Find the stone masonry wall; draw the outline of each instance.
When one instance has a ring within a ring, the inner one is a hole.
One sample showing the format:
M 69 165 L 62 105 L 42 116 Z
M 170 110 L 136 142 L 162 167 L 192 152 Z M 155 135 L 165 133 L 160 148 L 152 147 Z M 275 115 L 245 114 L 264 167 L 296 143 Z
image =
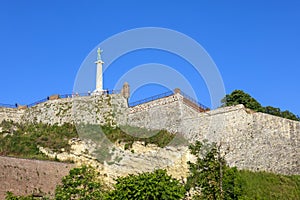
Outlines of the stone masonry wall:
M 0 123 L 4 120 L 11 120 L 16 122 L 20 122 L 22 117 L 23 116 L 25 111 L 24 109 L 8 108 L 0 107 Z
M 39 122 L 49 124 L 54 124 L 56 123 L 60 125 L 64 123 L 73 123 L 80 124 L 78 123 L 100 124 L 102 125 L 107 124 L 111 125 L 116 124 L 115 117 L 114 117 L 118 112 L 120 116 L 122 113 L 126 113 L 127 107 L 127 102 L 121 95 L 117 94 L 113 94 L 111 95 L 103 95 L 79 97 L 61 99 L 51 100 L 34 106 L 30 108 L 23 111 L 23 115 L 20 117 L 22 122 Z M 1 114 L 0 119 L 1 121 Z
M 130 108 L 129 107 L 129 112 L 127 122 L 128 125 L 132 126 L 141 127 L 149 129 L 154 129 L 158 130 L 165 129 L 173 133 L 177 133 L 180 132 L 182 123 L 184 118 L 194 118 L 199 113 L 192 108 L 187 106 L 183 102 L 183 98 L 180 94 L 176 94 L 171 96 L 160 99 Z
M 53 197 L 56 185 L 61 182 L 62 177 L 68 174 L 69 170 L 75 165 L 70 164 L 55 162 L 24 159 L 5 157 L 0 157 L 0 199 L 5 199 L 6 192 L 10 191 L 17 195 L 28 195 L 33 194 L 38 196 L 46 194 Z
M 262 170 L 285 174 L 300 174 L 300 122 L 290 120 L 262 113 L 256 113 L 248 109 L 241 105 L 230 107 L 221 108 L 203 113 L 195 112 L 189 107 L 184 104 L 179 97 L 178 101 L 164 105 L 158 105 L 152 108 L 148 111 L 142 111 L 129 114 L 129 121 L 130 125 L 141 126 L 152 129 L 165 129 L 169 131 L 182 133 L 190 142 L 204 139 L 221 144 L 223 153 L 226 153 L 226 159 L 229 165 L 236 166 L 241 169 Z M 158 118 L 155 112 L 159 113 Z
M 285 174 L 300 174 L 299 161 L 300 155 L 299 149 L 300 123 L 295 121 L 289 120 L 266 114 L 260 113 L 249 113 L 249 110 L 245 109 L 243 105 L 233 107 L 223 108 L 214 111 L 208 112 L 206 116 L 199 114 L 197 119 L 184 120 L 182 130 L 187 138 L 191 141 L 206 139 L 216 142 L 221 142 L 223 147 L 223 151 L 227 153 L 226 158 L 227 162 L 232 166 L 236 166 L 241 169 L 262 170 Z
M 4 119 L 12 119 L 16 121 L 21 120 L 21 122 L 40 122 L 52 124 L 56 123 L 61 124 L 67 122 L 119 125 L 128 125 L 147 128 L 148 129 L 165 129 L 174 133 L 181 133 L 191 142 L 206 139 L 221 143 L 223 152 L 226 153 L 226 159 L 231 166 L 236 166 L 241 169 L 262 170 L 285 174 L 300 174 L 300 149 L 299 145 L 300 133 L 300 122 L 298 122 L 262 113 L 256 113 L 250 110 L 245 109 L 243 105 L 216 109 L 211 111 L 200 113 L 182 102 L 183 98 L 179 93 L 171 96 L 129 108 L 126 99 L 119 95 L 79 97 L 70 99 L 61 99 L 49 101 L 24 110 L 0 108 L 0 122 Z

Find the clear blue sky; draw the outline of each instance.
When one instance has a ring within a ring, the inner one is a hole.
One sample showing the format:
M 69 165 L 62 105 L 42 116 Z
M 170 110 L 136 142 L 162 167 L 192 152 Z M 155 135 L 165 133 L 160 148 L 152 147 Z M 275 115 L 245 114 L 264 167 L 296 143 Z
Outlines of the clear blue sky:
M 300 94 L 299 90 L 300 76 L 300 1 L 278 1 L 274 0 L 260 1 L 202 1 L 198 0 L 182 1 L 167 1 L 160 0 L 142 1 L 102 0 L 92 1 L 26 0 L 28 1 L 2 0 L 0 6 L 0 103 L 13 103 L 28 104 L 52 94 L 62 94 L 72 92 L 75 76 L 84 59 L 91 50 L 102 41 L 115 34 L 129 29 L 148 26 L 169 28 L 183 33 L 191 37 L 201 44 L 208 52 L 218 67 L 223 78 L 227 94 L 236 89 L 241 89 L 249 93 L 265 106 L 269 105 L 289 110 L 300 116 Z M 175 58 L 156 51 L 145 51 L 133 53 L 123 57 L 118 61 L 114 63 L 115 67 L 109 76 L 113 75 L 123 66 L 127 70 L 136 65 L 151 62 L 156 62 L 166 64 L 170 66 L 180 63 L 184 69 L 186 63 Z M 206 93 L 202 99 L 201 93 L 197 95 L 203 104 L 210 105 L 210 100 Z M 113 78 L 108 77 L 109 72 L 104 75 L 106 88 L 111 87 Z M 153 88 L 147 94 L 143 93 L 145 97 L 154 93 Z M 206 88 L 199 88 L 200 92 L 207 93 Z

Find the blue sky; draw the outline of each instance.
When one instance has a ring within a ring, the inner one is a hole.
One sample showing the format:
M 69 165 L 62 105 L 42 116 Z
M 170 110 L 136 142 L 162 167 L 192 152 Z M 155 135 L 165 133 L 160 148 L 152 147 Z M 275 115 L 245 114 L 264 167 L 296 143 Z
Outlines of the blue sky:
M 48 1 L 29 0 L 27 1 L 1 0 L 0 6 L 0 103 L 13 103 L 28 104 L 52 94 L 63 94 L 72 92 L 75 78 L 81 64 L 90 51 L 98 44 L 114 34 L 130 29 L 144 27 L 162 27 L 172 29 L 188 35 L 204 47 L 216 64 L 222 76 L 227 94 L 236 89 L 241 89 L 249 93 L 265 106 L 269 105 L 289 110 L 300 115 L 300 96 L 299 89 L 300 61 L 299 57 L 300 51 L 300 1 L 230 1 L 166 1 L 158 0 L 146 1 L 100 1 L 60 1 L 56 0 Z M 181 70 L 193 84 L 193 79 L 202 78 L 195 77 L 188 63 L 181 59 L 168 53 L 151 50 L 139 51 L 123 56 L 113 64 L 104 76 L 104 88 L 111 88 L 120 75 L 134 66 L 152 62 L 161 63 Z M 205 105 L 210 105 L 209 95 L 205 84 L 199 80 L 197 85 L 193 85 L 197 90 L 197 97 Z M 137 99 L 161 92 L 165 89 L 158 86 L 146 86 L 138 91 L 134 98 Z

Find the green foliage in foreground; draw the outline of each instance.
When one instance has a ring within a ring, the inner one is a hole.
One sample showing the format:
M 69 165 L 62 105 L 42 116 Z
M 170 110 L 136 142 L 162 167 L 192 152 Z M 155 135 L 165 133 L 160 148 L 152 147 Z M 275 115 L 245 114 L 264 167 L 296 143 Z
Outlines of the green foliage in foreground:
M 191 188 L 200 188 L 198 195 L 194 196 L 195 199 L 206 199 L 210 200 L 231 199 L 237 199 L 241 194 L 241 187 L 239 179 L 236 168 L 231 168 L 227 166 L 224 158 L 220 155 L 220 151 L 215 143 L 210 144 L 206 142 L 200 143 L 202 142 L 197 141 L 194 145 L 190 145 L 189 147 L 191 154 L 195 155 L 197 159 L 195 163 L 188 162 L 190 171 L 190 175 L 187 180 L 186 187 L 187 191 Z
M 276 174 L 265 172 L 253 172 L 245 170 L 238 171 L 241 184 L 242 192 L 243 190 L 241 197 L 238 199 L 246 200 L 250 200 L 254 199 L 261 200 L 267 200 L 271 199 L 282 200 L 300 200 L 300 175 L 295 175 L 289 176 Z
M 55 193 L 55 200 L 68 200 L 72 199 L 81 200 L 136 200 L 144 199 L 149 200 L 178 200 L 183 198 L 185 193 L 184 186 L 167 174 L 165 170 L 160 169 L 153 172 L 147 172 L 136 175 L 131 175 L 124 177 L 119 177 L 116 181 L 115 189 L 110 191 L 106 189 L 98 178 L 98 174 L 93 168 L 86 166 L 81 166 L 83 167 L 71 169 L 69 174 L 62 179 L 62 184 L 57 186 Z M 14 196 L 12 193 L 8 193 L 6 199 L 7 200 L 30 200 L 35 199 L 33 196 L 21 197 Z
M 216 144 L 209 144 L 205 142 L 197 142 L 189 147 L 192 154 L 196 156 L 197 160 L 195 163 L 189 163 L 190 169 L 190 175 L 187 180 L 186 187 L 187 190 L 191 188 L 200 188 L 201 194 L 194 196 L 194 199 L 233 199 L 250 200 L 254 199 L 261 200 L 267 200 L 271 199 L 282 200 L 295 200 L 300 199 L 300 175 L 287 176 L 264 172 L 253 172 L 245 170 L 238 170 L 235 168 L 231 168 L 226 165 L 224 158 L 220 156 L 220 152 Z
M 95 171 L 96 170 L 91 167 L 85 166 L 83 166 L 79 168 L 74 168 L 70 170 L 69 175 L 65 176 L 62 180 L 62 185 L 58 185 L 56 188 L 55 195 L 55 199 L 58 200 L 68 200 L 72 199 L 89 200 L 95 200 L 102 199 L 103 195 L 102 186 L 99 179 L 98 180 L 99 174 L 99 173 Z
M 55 125 L 49 125 L 40 123 L 36 124 L 19 124 L 7 121 L 3 121 L 0 125 L 3 129 L 2 134 L 0 134 L 0 155 L 9 156 L 13 156 L 25 158 L 46 159 L 50 159 L 38 151 L 38 146 L 46 147 L 56 152 L 60 152 L 63 147 L 67 152 L 70 148 L 70 145 L 68 143 L 69 139 L 76 137 L 78 137 L 75 126 L 69 124 L 65 124 L 61 126 Z M 6 136 L 3 135 L 6 134 Z
M 289 111 L 281 111 L 280 108 L 277 108 L 270 106 L 263 107 L 259 102 L 248 94 L 241 90 L 234 90 L 231 94 L 227 94 L 221 101 L 222 102 L 222 106 L 232 106 L 240 104 L 242 104 L 247 108 L 251 109 L 258 112 L 261 112 L 281 117 L 293 120 L 300 121 L 300 117 L 296 115 Z
M 130 175 L 126 177 L 122 177 L 118 178 L 115 186 L 115 190 L 108 193 L 106 199 L 117 200 L 121 199 L 124 200 L 140 200 L 144 199 L 151 200 L 178 200 L 184 197 L 185 191 L 184 187 L 180 184 L 178 180 L 172 178 L 171 176 L 167 175 L 166 171 L 161 169 L 153 172 L 152 173 L 148 172 L 137 175 Z

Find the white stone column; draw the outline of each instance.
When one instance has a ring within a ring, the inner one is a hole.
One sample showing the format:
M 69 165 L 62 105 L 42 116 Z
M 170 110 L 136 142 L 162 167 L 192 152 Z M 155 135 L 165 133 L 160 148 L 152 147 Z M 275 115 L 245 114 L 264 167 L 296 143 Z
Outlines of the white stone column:
M 95 63 L 97 64 L 97 68 L 96 81 L 96 91 L 98 92 L 102 92 L 103 90 L 103 74 L 102 65 L 105 63 L 101 60 L 97 60 Z

